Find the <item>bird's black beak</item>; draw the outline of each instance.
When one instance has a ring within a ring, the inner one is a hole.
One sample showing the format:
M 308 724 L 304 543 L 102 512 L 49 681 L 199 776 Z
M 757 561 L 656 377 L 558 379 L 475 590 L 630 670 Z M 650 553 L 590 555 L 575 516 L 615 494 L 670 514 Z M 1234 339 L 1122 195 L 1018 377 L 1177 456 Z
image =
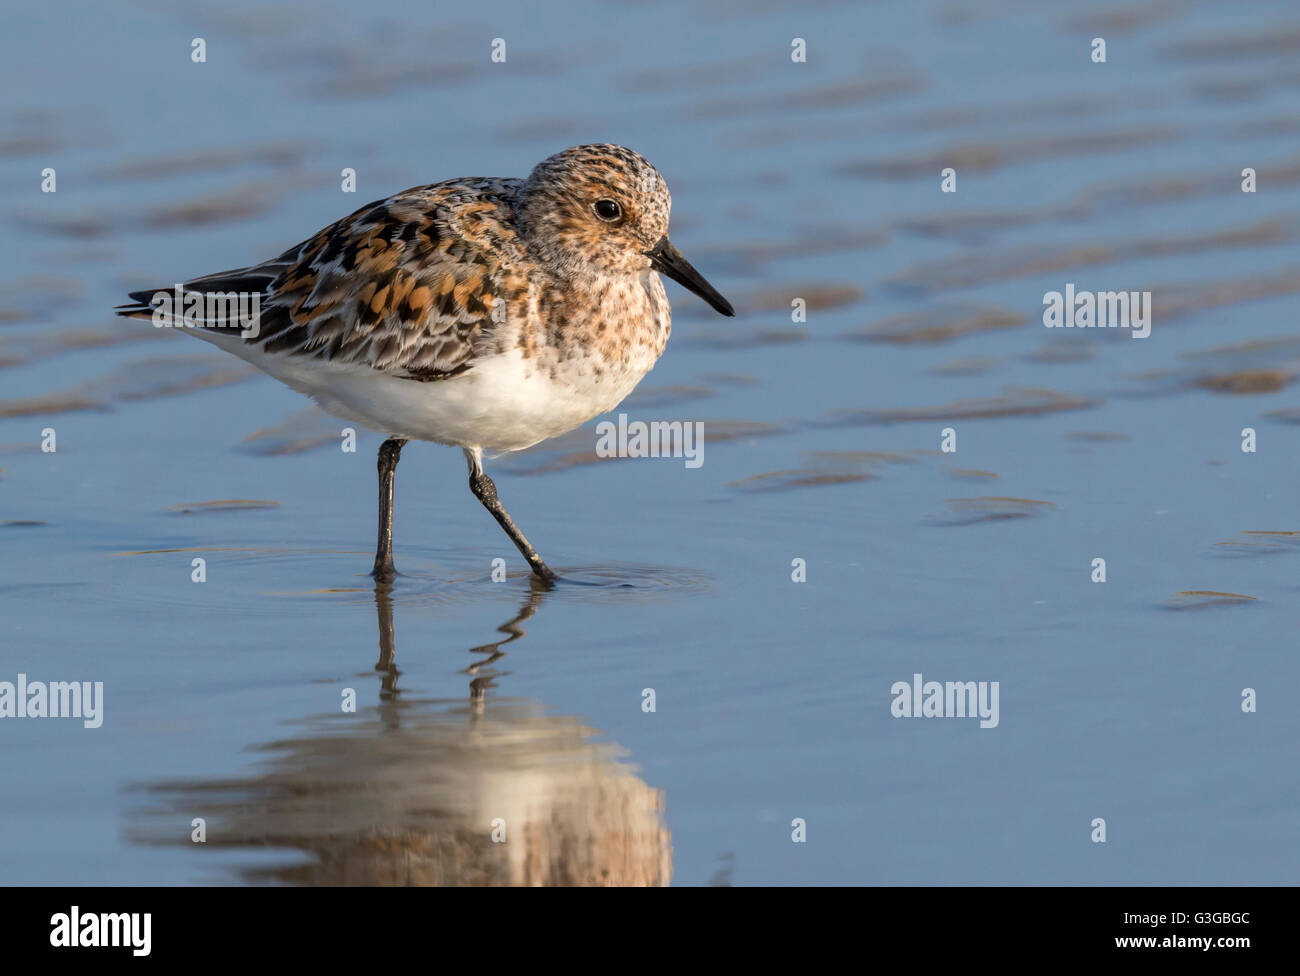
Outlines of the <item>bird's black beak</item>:
M 716 310 L 725 316 L 734 316 L 735 312 L 731 304 L 708 283 L 705 279 L 670 242 L 666 235 L 646 254 L 651 260 L 651 265 L 653 269 L 667 276 L 703 299 Z

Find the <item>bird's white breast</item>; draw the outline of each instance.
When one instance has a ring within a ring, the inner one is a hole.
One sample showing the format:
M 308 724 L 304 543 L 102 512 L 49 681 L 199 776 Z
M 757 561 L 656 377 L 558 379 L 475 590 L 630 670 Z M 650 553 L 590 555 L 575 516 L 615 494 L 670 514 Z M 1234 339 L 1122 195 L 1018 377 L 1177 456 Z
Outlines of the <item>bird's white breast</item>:
M 606 308 L 590 310 L 594 314 L 606 313 L 604 330 L 597 319 L 580 320 L 566 342 L 541 346 L 528 356 L 513 344 L 475 359 L 471 369 L 454 378 L 425 382 L 396 377 L 362 365 L 284 354 L 269 354 L 239 339 L 203 329 L 196 333 L 248 361 L 289 386 L 313 397 L 326 412 L 386 434 L 495 451 L 519 450 L 571 430 L 618 405 L 654 365 L 668 338 L 670 309 L 657 274 L 649 273 L 606 291 Z M 545 333 L 543 323 L 522 323 L 521 327 Z

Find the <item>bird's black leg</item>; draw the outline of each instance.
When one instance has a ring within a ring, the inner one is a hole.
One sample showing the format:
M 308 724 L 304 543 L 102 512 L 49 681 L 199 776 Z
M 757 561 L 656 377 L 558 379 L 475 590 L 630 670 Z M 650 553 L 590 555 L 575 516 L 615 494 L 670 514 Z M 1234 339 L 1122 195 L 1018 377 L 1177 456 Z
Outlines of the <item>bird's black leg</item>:
M 463 449 L 469 466 L 469 484 L 472 492 L 502 527 L 528 563 L 534 574 L 547 584 L 552 583 L 557 577 L 546 565 L 536 551 L 517 527 L 500 501 L 494 482 L 484 472 L 481 465 L 481 452 L 476 449 Z
M 394 476 L 402 448 L 407 440 L 403 438 L 392 437 L 384 441 L 379 450 L 377 463 L 379 478 L 379 509 L 378 540 L 372 576 L 379 581 L 391 581 L 396 574 L 392 551 Z

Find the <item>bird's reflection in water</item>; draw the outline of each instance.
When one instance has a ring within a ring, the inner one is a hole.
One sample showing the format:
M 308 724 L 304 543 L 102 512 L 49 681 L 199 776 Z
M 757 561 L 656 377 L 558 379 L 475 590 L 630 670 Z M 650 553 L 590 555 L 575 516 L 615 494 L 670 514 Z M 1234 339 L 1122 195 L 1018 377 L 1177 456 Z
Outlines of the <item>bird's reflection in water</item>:
M 144 787 L 159 803 L 134 815 L 128 832 L 145 844 L 189 843 L 192 818 L 205 818 L 208 849 L 271 847 L 305 854 L 281 865 L 263 859 L 237 870 L 244 880 L 257 883 L 416 885 L 494 884 L 569 885 L 666 885 L 671 875 L 671 842 L 663 817 L 663 797 L 620 761 L 617 747 L 590 741 L 596 733 L 575 718 L 545 715 L 540 702 L 489 697 L 505 647 L 526 635 L 521 625 L 541 607 L 546 591 L 534 585 L 514 618 L 499 627 L 503 639 L 471 649 L 469 697 L 454 702 L 417 700 L 399 692 L 390 588 L 381 584 L 374 593 L 379 619 L 381 701 L 352 713 L 309 721 L 307 733 L 261 747 L 274 756 L 246 779 L 152 784 Z

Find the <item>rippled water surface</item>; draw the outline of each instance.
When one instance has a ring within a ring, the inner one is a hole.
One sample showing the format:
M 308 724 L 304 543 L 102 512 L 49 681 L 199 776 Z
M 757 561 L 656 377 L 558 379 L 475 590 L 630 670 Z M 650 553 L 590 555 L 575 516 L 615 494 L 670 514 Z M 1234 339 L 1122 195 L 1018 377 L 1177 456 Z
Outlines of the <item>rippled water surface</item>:
M 0 883 L 1293 883 L 1297 877 L 1297 666 L 1300 212 L 1300 30 L 1289 2 L 706 3 L 440 6 L 412 3 L 35 4 L 6 13 L 0 138 L 0 680 L 103 681 L 103 727 L 53 719 L 0 721 Z M 339 450 L 341 424 L 250 367 L 188 337 L 111 316 L 126 292 L 275 255 L 368 199 L 454 175 L 519 175 L 568 144 L 627 143 L 654 160 L 674 192 L 673 240 L 739 310 L 725 320 L 671 283 L 675 331 L 663 360 L 622 408 L 632 419 L 704 421 L 704 461 L 599 458 L 594 425 L 488 465 L 513 516 L 566 581 L 550 592 L 531 583 L 515 551 L 467 490 L 459 451 L 412 443 L 397 474 L 397 584 L 377 591 L 371 579 L 377 434 L 362 432 L 355 454 Z M 1043 294 L 1075 288 L 1152 292 L 1152 334 L 1043 328 Z M 999 682 L 1000 722 L 893 718 L 891 686 L 924 679 Z M 343 168 L 356 169 L 359 197 L 339 192 Z M 1107 63 L 1089 59 L 1092 38 L 1107 39 Z M 939 192 L 943 168 L 956 169 L 957 193 Z M 192 38 L 206 40 L 207 63 L 190 61 Z M 45 168 L 57 171 L 57 193 L 39 192 Z

